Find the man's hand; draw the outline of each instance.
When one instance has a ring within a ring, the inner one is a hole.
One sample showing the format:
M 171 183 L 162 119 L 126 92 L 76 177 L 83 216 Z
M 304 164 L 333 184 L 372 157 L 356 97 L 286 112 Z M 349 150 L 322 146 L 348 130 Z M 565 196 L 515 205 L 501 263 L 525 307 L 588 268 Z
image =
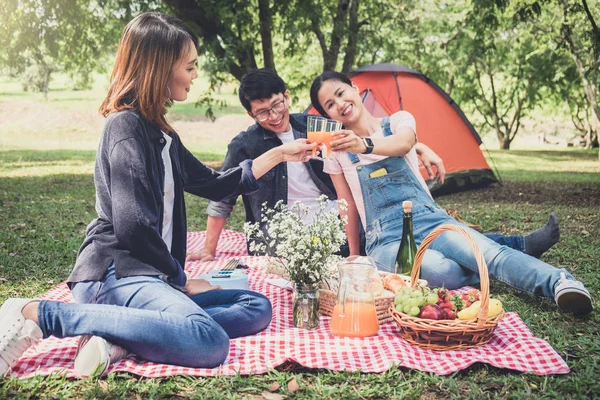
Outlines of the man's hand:
M 279 147 L 282 153 L 282 161 L 291 162 L 305 162 L 309 160 L 312 155 L 312 150 L 318 145 L 315 143 L 308 143 L 307 139 L 297 139 L 293 141 L 285 144 L 284 144 Z
M 201 293 L 213 290 L 219 290 L 222 288 L 217 285 L 212 285 L 207 281 L 203 279 L 188 279 L 186 283 L 185 288 L 187 291 L 186 295 L 190 296 Z
M 422 163 L 427 171 L 430 179 L 435 178 L 439 184 L 443 184 L 446 173 L 443 161 L 432 149 L 425 145 L 421 143 L 419 143 L 416 148 L 417 152 L 420 157 Z M 438 173 L 434 174 L 432 167 L 436 168 L 437 172 Z
M 214 261 L 215 259 L 215 253 L 205 248 L 201 248 L 203 249 L 191 252 L 188 252 L 187 256 L 186 257 L 186 261 L 201 261 L 199 262 Z

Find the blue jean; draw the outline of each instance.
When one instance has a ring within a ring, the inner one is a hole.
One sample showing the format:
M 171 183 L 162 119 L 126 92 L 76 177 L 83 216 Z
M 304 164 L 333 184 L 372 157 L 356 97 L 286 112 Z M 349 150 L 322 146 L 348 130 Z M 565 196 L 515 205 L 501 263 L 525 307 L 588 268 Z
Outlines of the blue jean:
M 501 234 L 489 233 L 483 234 L 493 241 L 497 243 L 522 252 L 525 250 L 525 245 L 524 236 L 520 235 L 514 236 L 506 236 Z
M 566 270 L 556 268 L 524 253 L 499 244 L 463 224 L 459 223 L 439 208 L 423 211 L 413 215 L 414 234 L 416 242 L 420 244 L 427 234 L 441 224 L 451 224 L 461 226 L 467 230 L 475 240 L 485 259 L 490 277 L 501 281 L 514 288 L 544 297 L 554 299 L 554 288 L 560 278 L 560 273 L 564 272 L 569 279 L 575 279 Z M 429 286 L 444 287 L 452 289 L 479 283 L 478 268 L 473 251 L 461 235 L 455 232 L 444 232 L 435 239 L 426 250 L 421 267 L 421 278 L 428 281 Z M 368 248 L 368 252 L 376 261 L 380 269 L 391 271 L 394 265 L 399 244 L 397 238 L 399 229 L 401 238 L 402 220 L 400 216 L 395 220 L 380 221 L 372 235 L 376 237 Z
M 568 279 L 575 279 L 566 270 L 556 268 L 524 253 L 497 243 L 478 232 L 458 222 L 437 205 L 423 187 L 403 157 L 389 157 L 370 164 L 360 165 L 359 159 L 356 155 L 349 153 L 349 157 L 356 167 L 364 200 L 366 221 L 366 253 L 375 260 L 380 270 L 393 271 L 403 229 L 403 214 L 402 201 L 412 200 L 413 231 L 417 246 L 430 232 L 440 225 L 445 224 L 459 225 L 467 229 L 478 245 L 485 259 L 490 277 L 501 281 L 515 288 L 538 295 L 554 299 L 554 289 L 563 271 Z M 473 251 L 461 235 L 454 232 L 445 232 L 436 238 L 425 253 L 421 267 L 421 277 L 427 280 L 430 286 L 444 286 L 450 289 L 479 283 L 478 268 Z M 385 136 L 391 135 L 389 120 L 383 119 L 382 124 Z M 384 174 L 372 174 L 376 171 L 384 171 Z
M 223 363 L 229 353 L 229 339 L 259 332 L 269 325 L 272 315 L 271 304 L 266 297 L 258 293 L 242 290 L 214 290 L 189 297 L 155 276 L 137 276 L 115 279 L 114 267 L 110 267 L 102 281 L 84 282 L 77 283 L 71 290 L 78 304 L 68 304 L 51 301 L 41 301 L 38 307 L 39 325 L 45 337 L 52 335 L 60 338 L 89 334 L 99 336 L 128 350 L 149 361 L 198 368 L 213 368 Z

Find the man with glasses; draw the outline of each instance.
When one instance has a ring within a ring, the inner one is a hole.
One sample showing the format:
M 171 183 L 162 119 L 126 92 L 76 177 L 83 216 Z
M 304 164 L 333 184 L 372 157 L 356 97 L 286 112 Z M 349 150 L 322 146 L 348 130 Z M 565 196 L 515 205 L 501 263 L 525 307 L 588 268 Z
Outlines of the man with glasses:
M 228 165 L 237 165 L 249 155 L 260 155 L 273 148 L 293 140 L 306 138 L 306 114 L 289 114 L 290 96 L 283 80 L 271 69 L 259 69 L 249 73 L 243 77 L 239 90 L 239 96 L 241 103 L 256 123 L 232 139 L 227 152 L 222 168 L 226 169 Z M 311 160 L 305 163 L 280 163 L 258 180 L 260 188 L 253 193 L 242 196 L 245 209 L 247 222 L 261 221 L 261 209 L 264 201 L 272 208 L 280 199 L 291 206 L 297 200 L 310 207 L 318 207 L 316 199 L 324 194 L 331 200 L 337 199 L 330 176 L 322 170 L 324 164 L 318 160 Z M 219 237 L 236 201 L 236 197 L 219 202 L 210 202 L 207 210 L 208 218 L 206 232 L 206 240 L 203 250 L 188 254 L 188 258 L 204 261 L 214 260 Z M 330 201 L 327 207 L 336 207 L 337 203 Z
M 237 135 L 228 146 L 228 150 L 222 168 L 224 170 L 237 166 L 245 159 L 254 159 L 271 149 L 293 140 L 306 138 L 306 114 L 289 114 L 290 96 L 283 80 L 272 70 L 264 68 L 252 71 L 243 77 L 239 89 L 239 99 L 248 113 L 257 123 Z M 261 208 L 265 201 L 271 209 L 279 199 L 291 206 L 295 201 L 299 201 L 317 211 L 316 199 L 324 194 L 331 200 L 336 200 L 337 196 L 330 176 L 323 171 L 323 161 L 312 159 L 305 163 L 280 163 L 258 180 L 259 189 L 250 194 L 242 195 L 247 221 L 252 223 L 261 221 Z M 492 240 L 537 257 L 557 242 L 559 237 L 558 219 L 551 213 L 548 224 L 526 236 L 518 236 L 488 235 Z M 210 202 L 207 211 L 208 215 L 205 246 L 201 250 L 189 253 L 187 258 L 191 260 L 209 261 L 214 260 L 219 237 L 232 210 L 237 198 L 231 198 L 218 202 Z M 416 149 L 431 178 L 433 178 L 432 165 L 437 168 L 437 178 L 442 184 L 445 173 L 442 160 L 430 148 L 419 142 Z M 337 207 L 335 201 L 329 201 L 328 207 Z M 342 249 L 342 254 L 347 255 L 348 250 L 347 246 Z M 308 222 L 312 217 L 310 212 L 307 217 Z

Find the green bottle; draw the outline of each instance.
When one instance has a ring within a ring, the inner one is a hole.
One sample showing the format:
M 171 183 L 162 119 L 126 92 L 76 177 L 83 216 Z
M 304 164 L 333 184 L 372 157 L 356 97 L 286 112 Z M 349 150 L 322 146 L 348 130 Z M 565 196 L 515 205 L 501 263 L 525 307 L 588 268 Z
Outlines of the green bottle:
M 403 221 L 403 233 L 398 253 L 396 259 L 396 273 L 410 276 L 413 266 L 417 250 L 413 232 L 412 211 L 412 201 L 404 201 L 402 204 L 404 212 Z

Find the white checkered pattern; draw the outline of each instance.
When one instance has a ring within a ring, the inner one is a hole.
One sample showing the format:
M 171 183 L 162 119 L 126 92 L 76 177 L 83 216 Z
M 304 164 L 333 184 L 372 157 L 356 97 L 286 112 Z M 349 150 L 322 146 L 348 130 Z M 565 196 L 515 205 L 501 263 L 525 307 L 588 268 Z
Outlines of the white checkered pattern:
M 266 330 L 256 335 L 232 340 L 228 359 L 223 366 L 213 369 L 196 369 L 151 363 L 135 358 L 129 358 L 112 365 L 108 371 L 122 371 L 145 377 L 158 377 L 178 375 L 207 376 L 264 373 L 287 361 L 292 361 L 309 368 L 322 368 L 340 371 L 384 372 L 394 365 L 444 375 L 463 369 L 477 362 L 487 363 L 493 366 L 540 375 L 553 374 L 564 374 L 570 371 L 566 363 L 546 341 L 536 338 L 516 313 L 507 313 L 494 332 L 492 340 L 485 346 L 468 350 L 443 352 L 427 350 L 409 344 L 401 338 L 394 321 L 382 325 L 378 335 L 370 338 L 340 338 L 332 336 L 328 328 L 330 318 L 321 316 L 321 328 L 312 331 L 292 328 L 291 292 L 266 283 L 260 258 L 247 256 L 244 234 L 225 230 L 220 238 L 216 261 L 204 263 L 194 262 L 185 265 L 189 277 L 223 266 L 231 257 L 241 257 L 249 266 L 250 289 L 263 293 L 270 299 L 273 305 L 273 321 Z M 69 377 L 77 376 L 73 368 L 77 338 L 59 339 L 51 337 L 27 351 L 13 370 L 12 377 L 28 377 L 62 372 Z M 43 299 L 67 302 L 73 301 L 66 284 L 62 283 L 43 295 Z M 199 249 L 204 243 L 204 233 L 190 233 L 188 237 L 188 249 Z

